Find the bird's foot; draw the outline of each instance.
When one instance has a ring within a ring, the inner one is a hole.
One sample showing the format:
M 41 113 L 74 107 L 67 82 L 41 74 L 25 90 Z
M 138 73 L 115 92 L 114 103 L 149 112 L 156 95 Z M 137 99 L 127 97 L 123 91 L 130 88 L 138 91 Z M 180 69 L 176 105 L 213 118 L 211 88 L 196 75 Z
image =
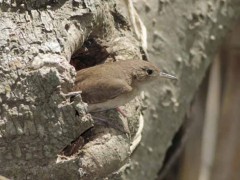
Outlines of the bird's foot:
M 116 109 L 124 118 L 128 118 L 129 116 L 125 113 L 127 112 L 125 112 L 119 107 L 116 108 Z
M 123 118 L 122 120 L 123 124 L 123 126 L 119 125 L 120 124 L 116 124 L 114 123 L 109 121 L 109 120 L 99 117 L 93 116 L 92 114 L 93 119 L 96 120 L 97 123 L 105 124 L 124 133 L 126 133 L 130 135 L 130 131 L 128 125 L 127 119 Z

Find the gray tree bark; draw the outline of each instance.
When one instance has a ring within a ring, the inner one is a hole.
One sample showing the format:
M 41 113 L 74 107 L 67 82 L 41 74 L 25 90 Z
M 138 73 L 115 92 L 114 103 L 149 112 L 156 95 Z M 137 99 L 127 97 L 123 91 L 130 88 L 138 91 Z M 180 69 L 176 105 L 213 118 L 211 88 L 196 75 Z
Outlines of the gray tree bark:
M 232 29 L 239 18 L 239 14 L 240 0 L 208 1 L 180 1 L 182 0 L 170 1 L 152 0 L 150 1 L 139 1 L 136 4 L 138 11 L 148 29 L 148 49 L 150 60 L 157 64 L 169 73 L 176 74 L 179 79 L 178 83 L 174 84 L 170 82 L 165 84 L 159 89 L 159 83 L 149 89 L 148 109 L 145 114 L 145 126 L 141 143 L 136 152 L 131 158 L 132 160 L 131 166 L 122 179 L 134 179 L 143 180 L 156 178 L 163 161 L 166 151 L 171 144 L 171 141 L 175 133 L 182 124 L 185 114 L 200 83 L 205 75 L 206 71 L 213 59 L 227 32 Z
M 232 26 L 239 15 L 239 4 L 238 0 L 208 1 L 164 1 L 158 0 L 138 1 L 136 5 L 148 31 L 148 43 L 151 60 L 168 72 L 177 75 L 179 79 L 178 83 L 168 82 L 151 87 L 144 100 L 148 107 L 145 113 L 145 123 L 142 141 L 140 145 L 132 156 L 128 168 L 118 171 L 124 164 L 128 163 L 131 138 L 124 133 L 115 129 L 99 125 L 92 130 L 88 141 L 77 154 L 69 158 L 57 160 L 57 154 L 73 140 L 94 125 L 91 117 L 86 111 L 86 105 L 79 96 L 72 102 L 64 95 L 71 91 L 74 82 L 75 70 L 69 63 L 72 56 L 90 39 L 96 39 L 100 41 L 100 46 L 104 48 L 108 56 L 101 61 L 110 61 L 112 56 L 117 60 L 136 59 L 142 59 L 140 44 L 130 30 L 127 18 L 127 9 L 118 1 L 116 5 L 114 1 L 76 1 L 37 1 L 29 0 L 27 1 L 1 1 L 0 25 L 0 103 L 0 174 L 13 179 L 100 179 L 106 177 L 126 179 L 154 179 L 161 166 L 166 151 L 171 143 L 171 139 L 182 123 L 183 117 L 195 92 L 203 77 L 223 37 Z M 139 111 L 140 102 L 136 100 L 125 107 L 133 115 L 129 120 L 132 137 L 136 133 Z M 120 121 L 115 112 L 107 112 L 105 116 L 109 118 L 113 116 L 116 121 Z

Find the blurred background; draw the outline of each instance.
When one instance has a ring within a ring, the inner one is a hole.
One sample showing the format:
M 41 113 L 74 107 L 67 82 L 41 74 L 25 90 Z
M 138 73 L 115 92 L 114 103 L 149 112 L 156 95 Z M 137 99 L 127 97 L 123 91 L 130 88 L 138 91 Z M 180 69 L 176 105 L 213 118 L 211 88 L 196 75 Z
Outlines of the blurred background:
M 173 140 L 172 145 L 169 149 L 166 156 L 163 167 L 159 173 L 158 180 L 240 180 L 240 20 L 238 25 L 229 33 L 221 47 L 217 53 L 213 62 L 193 101 L 189 112 L 187 112 L 185 122 L 179 131 L 175 136 Z

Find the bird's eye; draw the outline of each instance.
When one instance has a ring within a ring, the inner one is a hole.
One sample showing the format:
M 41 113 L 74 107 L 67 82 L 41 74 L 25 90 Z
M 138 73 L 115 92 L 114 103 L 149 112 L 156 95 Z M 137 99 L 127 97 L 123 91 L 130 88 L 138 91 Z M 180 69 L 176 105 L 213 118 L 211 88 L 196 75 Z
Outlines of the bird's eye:
M 152 75 L 153 74 L 153 70 L 151 69 L 147 69 L 146 71 L 148 75 Z

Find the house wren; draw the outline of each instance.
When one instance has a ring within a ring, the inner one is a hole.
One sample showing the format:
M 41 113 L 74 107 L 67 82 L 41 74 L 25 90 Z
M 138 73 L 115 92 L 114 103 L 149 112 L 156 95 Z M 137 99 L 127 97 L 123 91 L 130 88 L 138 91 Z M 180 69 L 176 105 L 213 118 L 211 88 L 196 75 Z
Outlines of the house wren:
M 88 68 L 78 71 L 76 76 L 75 85 L 73 89 L 75 91 L 82 91 L 81 95 L 84 102 L 88 103 L 88 112 L 102 111 L 110 109 L 116 108 L 125 104 L 136 97 L 150 83 L 162 78 L 177 79 L 177 78 L 173 76 L 160 71 L 160 69 L 153 64 L 149 62 L 140 60 L 132 60 L 128 61 L 121 61 L 103 64 Z

